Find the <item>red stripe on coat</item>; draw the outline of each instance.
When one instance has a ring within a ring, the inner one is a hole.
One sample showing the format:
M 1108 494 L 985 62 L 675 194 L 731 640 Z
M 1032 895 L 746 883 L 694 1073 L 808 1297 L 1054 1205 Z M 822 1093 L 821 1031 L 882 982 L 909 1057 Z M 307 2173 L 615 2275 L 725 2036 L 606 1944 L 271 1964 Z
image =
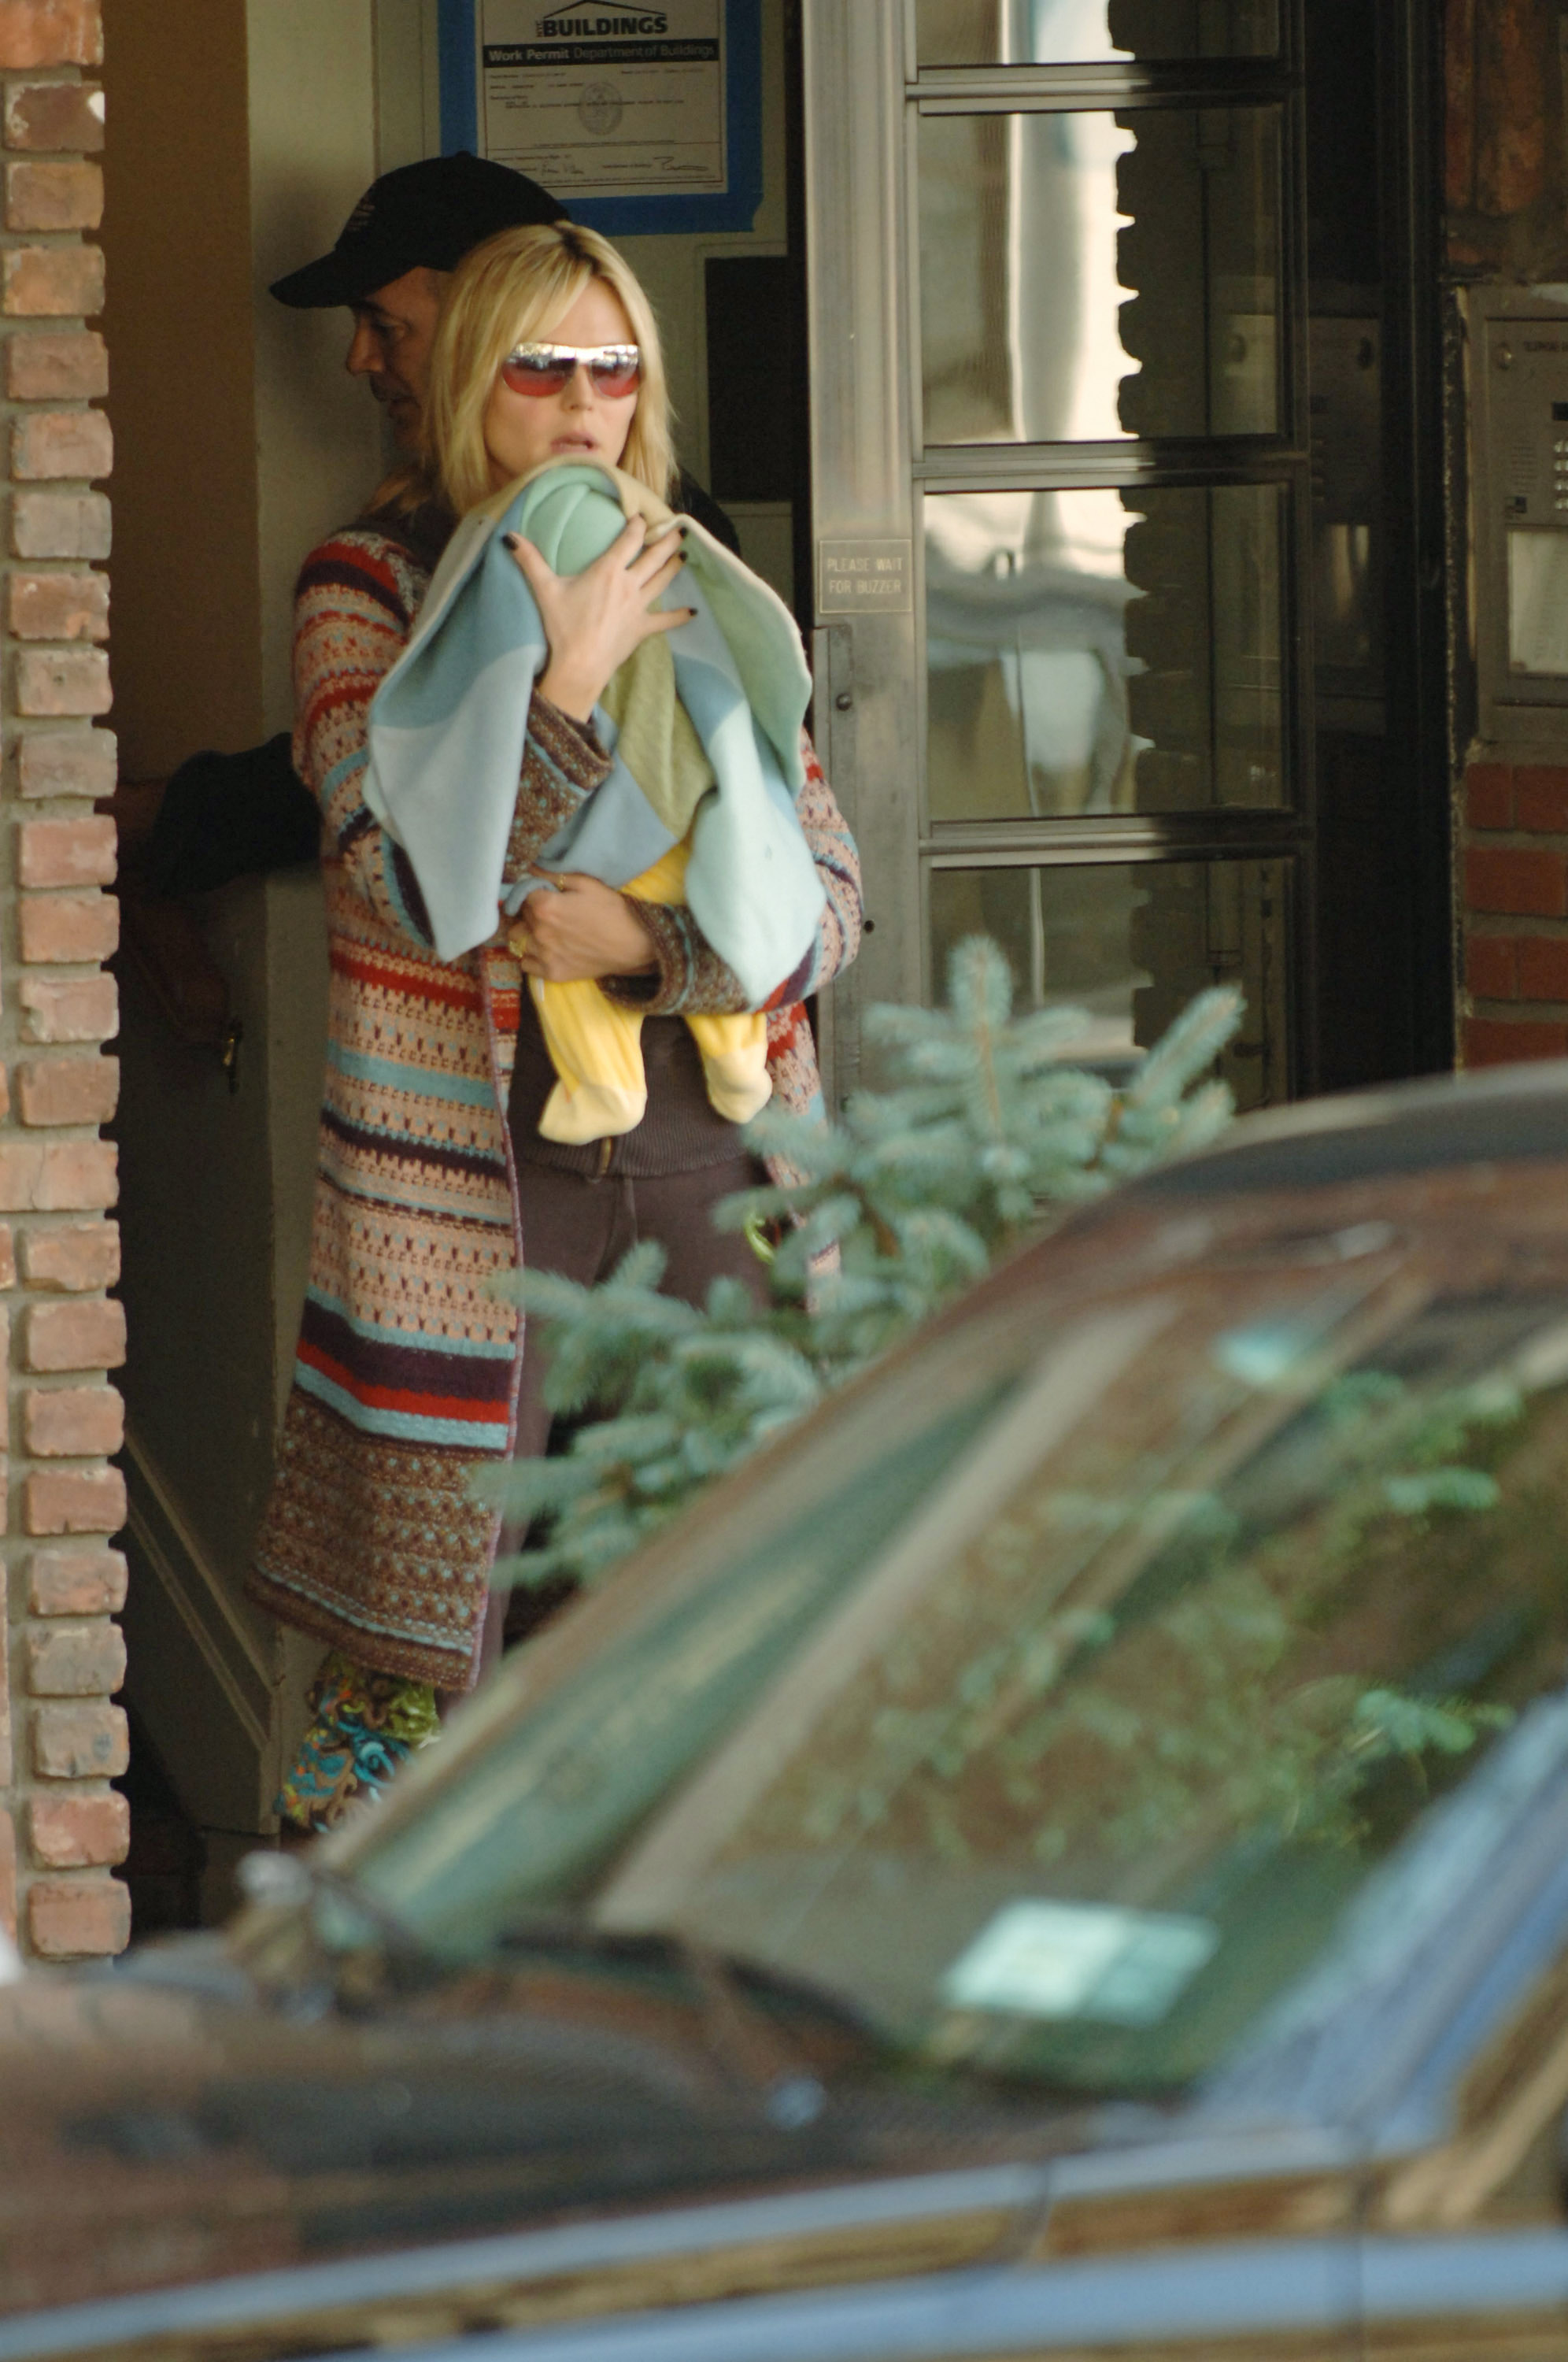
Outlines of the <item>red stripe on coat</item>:
M 419 1394 L 364 1383 L 331 1356 L 302 1339 L 298 1348 L 298 1357 L 365 1407 L 391 1410 L 414 1416 L 494 1427 L 504 1422 L 504 1407 L 461 1398 Z

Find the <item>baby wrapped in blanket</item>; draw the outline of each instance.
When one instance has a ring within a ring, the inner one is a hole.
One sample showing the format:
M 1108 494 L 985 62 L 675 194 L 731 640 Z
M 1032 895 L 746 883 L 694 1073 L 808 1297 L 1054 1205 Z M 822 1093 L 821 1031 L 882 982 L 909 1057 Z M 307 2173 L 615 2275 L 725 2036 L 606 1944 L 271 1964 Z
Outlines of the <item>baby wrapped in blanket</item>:
M 680 840 L 624 889 L 638 900 L 665 905 L 683 903 L 692 831 L 702 799 L 715 788 L 714 772 L 676 690 L 673 657 L 662 635 L 644 642 L 619 668 L 602 695 L 602 711 L 615 727 L 615 751 L 655 811 Z M 646 1109 L 646 1087 L 640 1048 L 641 1013 L 611 999 L 591 980 L 558 982 L 530 976 L 527 980 L 548 1054 L 558 1078 L 538 1121 L 539 1132 L 547 1139 L 576 1144 L 626 1132 L 639 1124 Z M 691 1015 L 685 1021 L 700 1049 L 709 1101 L 727 1120 L 743 1123 L 757 1113 L 772 1093 L 767 1065 L 767 1018 L 753 1012 L 735 1015 Z M 509 934 L 512 947 L 521 955 L 527 933 L 525 911 Z
M 685 520 L 687 564 L 669 601 L 695 609 L 691 622 L 644 643 L 614 676 L 591 718 L 613 761 L 611 774 L 543 850 L 541 866 L 587 873 L 647 901 L 686 904 L 752 1004 L 744 1015 L 689 1017 L 713 1107 L 732 1121 L 747 1120 L 768 1098 L 765 1004 L 809 951 L 825 898 L 793 806 L 803 779 L 800 736 L 811 687 L 795 624 L 777 595 L 692 520 Z M 502 866 L 524 752 L 529 696 L 548 652 L 532 592 L 503 544 L 509 533 L 526 536 L 558 574 L 572 574 L 594 561 L 636 513 L 656 532 L 673 524 L 672 513 L 633 478 L 598 465 L 569 461 L 539 470 L 466 515 L 442 560 L 404 654 L 371 703 L 367 800 L 406 852 L 420 885 L 438 954 L 453 960 L 494 934 L 498 904 L 526 919 L 526 897 L 549 889 L 547 877 L 502 884 Z M 558 1079 L 539 1127 L 547 1138 L 576 1143 L 632 1130 L 646 1109 L 639 1015 L 591 983 L 530 980 L 530 988 Z

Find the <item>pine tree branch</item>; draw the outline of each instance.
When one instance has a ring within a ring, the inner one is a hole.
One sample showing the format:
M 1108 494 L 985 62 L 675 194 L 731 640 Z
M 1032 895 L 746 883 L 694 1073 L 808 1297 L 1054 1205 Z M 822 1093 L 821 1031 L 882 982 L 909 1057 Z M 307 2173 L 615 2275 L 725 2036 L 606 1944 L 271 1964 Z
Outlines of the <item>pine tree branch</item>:
M 1202 993 L 1117 1091 L 1100 1076 L 1062 1065 L 1059 1053 L 1087 1024 L 1085 1011 L 1057 1008 L 1014 1016 L 1010 972 L 998 945 L 975 936 L 954 950 L 945 1009 L 873 1008 L 865 1032 L 884 1048 L 891 1078 L 886 1089 L 856 1092 L 837 1123 L 767 1109 L 747 1131 L 754 1153 L 777 1155 L 806 1177 L 798 1188 L 754 1188 L 726 1201 L 714 1217 L 726 1231 L 761 1221 L 783 1230 L 768 1271 L 774 1300 L 760 1313 L 735 1281 L 717 1281 L 701 1309 L 658 1293 L 665 1258 L 651 1243 L 634 1249 L 608 1281 L 592 1289 L 531 1269 L 502 1284 L 530 1314 L 530 1348 L 547 1355 L 546 1404 L 582 1420 L 563 1456 L 489 1472 L 480 1489 L 533 1528 L 524 1557 L 497 1567 L 498 1584 L 569 1573 L 590 1583 L 690 1499 L 1053 1218 L 1166 1155 L 1208 1142 L 1231 1118 L 1232 1099 L 1223 1082 L 1202 1079 L 1240 1023 L 1242 1000 L 1231 990 Z

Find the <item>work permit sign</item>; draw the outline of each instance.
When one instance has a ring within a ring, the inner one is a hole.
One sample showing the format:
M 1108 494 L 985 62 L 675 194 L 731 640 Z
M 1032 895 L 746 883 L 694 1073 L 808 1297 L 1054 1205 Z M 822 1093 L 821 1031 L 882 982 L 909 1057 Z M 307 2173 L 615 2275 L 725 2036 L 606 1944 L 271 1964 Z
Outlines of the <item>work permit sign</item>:
M 484 153 L 493 160 L 525 171 L 565 200 L 712 196 L 725 192 L 728 179 L 724 0 L 664 0 L 658 6 L 618 6 L 608 0 L 549 6 L 537 0 L 477 0 L 478 123 Z

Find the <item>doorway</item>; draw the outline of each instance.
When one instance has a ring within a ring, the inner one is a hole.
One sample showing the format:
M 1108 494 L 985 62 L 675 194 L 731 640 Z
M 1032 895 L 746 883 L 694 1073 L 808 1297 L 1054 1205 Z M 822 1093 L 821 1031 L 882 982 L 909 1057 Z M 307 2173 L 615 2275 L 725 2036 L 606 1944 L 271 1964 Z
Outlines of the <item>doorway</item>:
M 322 536 L 356 516 L 393 456 L 367 391 L 343 374 L 347 314 L 287 311 L 267 294 L 270 281 L 328 248 L 372 178 L 454 143 L 443 72 L 447 0 L 117 0 L 107 83 L 110 410 L 117 438 L 116 707 L 124 778 L 149 807 L 169 772 L 200 748 L 239 751 L 290 727 L 292 594 L 300 562 Z M 310 865 L 242 878 L 181 906 L 231 1024 L 181 1030 L 135 960 L 122 957 L 121 1177 L 127 1312 L 128 1703 L 163 1815 L 182 1815 L 181 1908 L 224 1915 L 237 1859 L 277 1828 L 271 1806 L 321 1650 L 251 1609 L 242 1591 L 291 1374 L 307 1267 L 327 972 L 319 877 Z M 668 343 L 681 459 L 728 509 L 748 561 L 790 602 L 797 597 L 804 403 L 798 316 L 800 188 L 796 0 L 746 0 L 754 38 L 757 182 L 747 220 L 625 238 L 627 255 L 654 294 Z
M 1122 1071 L 1204 985 L 1238 985 L 1247 1014 L 1224 1065 L 1241 1107 L 1445 1066 L 1451 1057 L 1435 182 L 1429 152 L 1438 87 L 1428 10 L 1274 0 L 915 0 L 868 9 L 807 7 L 805 57 L 819 678 L 829 680 L 826 759 L 867 853 L 873 932 L 833 1011 L 838 1087 L 859 1074 L 858 1010 L 870 999 L 933 997 L 955 941 L 980 928 L 1003 942 L 1022 999 L 1082 1007 L 1081 1057 Z

